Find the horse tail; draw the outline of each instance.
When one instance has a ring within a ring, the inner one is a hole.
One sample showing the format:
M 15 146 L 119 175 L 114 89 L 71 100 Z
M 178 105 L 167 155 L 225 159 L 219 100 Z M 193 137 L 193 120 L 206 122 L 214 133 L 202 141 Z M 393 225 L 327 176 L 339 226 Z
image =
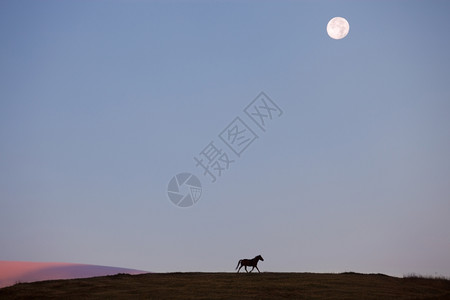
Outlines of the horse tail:
M 239 266 L 240 265 L 242 260 L 239 260 L 236 268 L 235 267 L 235 271 Z

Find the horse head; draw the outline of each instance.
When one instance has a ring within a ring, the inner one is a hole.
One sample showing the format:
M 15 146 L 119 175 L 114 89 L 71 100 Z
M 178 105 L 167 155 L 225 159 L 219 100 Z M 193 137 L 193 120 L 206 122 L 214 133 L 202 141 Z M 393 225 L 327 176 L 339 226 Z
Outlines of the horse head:
M 258 255 L 256 258 L 259 260 L 264 261 L 264 260 L 261 255 Z

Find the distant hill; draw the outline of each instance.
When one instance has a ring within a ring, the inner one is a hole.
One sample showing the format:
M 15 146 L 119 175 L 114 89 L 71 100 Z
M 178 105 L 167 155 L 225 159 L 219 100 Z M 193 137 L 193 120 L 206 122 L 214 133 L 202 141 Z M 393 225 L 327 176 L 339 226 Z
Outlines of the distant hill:
M 407 278 L 392 277 L 381 274 L 361 274 L 353 273 L 331 274 L 298 273 L 153 273 L 151 274 L 131 275 L 121 274 L 112 276 L 67 280 L 47 281 L 17 284 L 13 286 L 0 289 L 0 299 L 175 299 L 206 299 L 210 300 L 221 299 L 330 299 L 336 300 L 346 299 L 450 299 L 450 280 L 415 277 Z
M 82 278 L 98 276 L 112 275 L 120 273 L 137 274 L 146 273 L 146 271 L 131 269 L 103 266 L 82 264 L 64 263 L 25 262 L 17 261 L 0 261 L 0 288 L 12 285 L 19 282 L 30 282 L 57 279 L 65 279 Z

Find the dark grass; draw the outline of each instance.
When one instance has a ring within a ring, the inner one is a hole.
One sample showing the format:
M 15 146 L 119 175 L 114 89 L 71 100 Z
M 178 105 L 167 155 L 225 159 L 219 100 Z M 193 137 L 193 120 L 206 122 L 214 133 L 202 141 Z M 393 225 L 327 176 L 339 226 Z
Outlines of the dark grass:
M 303 273 L 239 273 L 152 273 L 150 274 L 132 275 L 122 274 L 110 276 L 81 279 L 45 281 L 30 283 L 20 283 L 10 287 L 0 289 L 0 299 L 144 299 L 450 299 L 450 280 L 415 277 L 400 278 L 387 276 L 382 274 L 363 274 L 353 273 L 331 274 Z

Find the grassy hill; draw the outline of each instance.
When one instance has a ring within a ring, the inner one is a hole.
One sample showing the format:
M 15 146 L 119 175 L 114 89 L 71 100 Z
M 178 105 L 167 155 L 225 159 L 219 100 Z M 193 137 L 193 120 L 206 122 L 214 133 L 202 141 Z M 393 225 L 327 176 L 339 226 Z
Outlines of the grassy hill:
M 361 274 L 353 273 L 331 274 L 302 273 L 168 273 L 153 273 L 137 275 L 121 274 L 110 276 L 79 279 L 46 281 L 30 283 L 20 283 L 10 287 L 0 289 L 0 299 L 55 298 L 62 299 L 450 299 L 450 280 L 413 277 L 409 278 L 402 278 L 392 277 L 380 274 Z

